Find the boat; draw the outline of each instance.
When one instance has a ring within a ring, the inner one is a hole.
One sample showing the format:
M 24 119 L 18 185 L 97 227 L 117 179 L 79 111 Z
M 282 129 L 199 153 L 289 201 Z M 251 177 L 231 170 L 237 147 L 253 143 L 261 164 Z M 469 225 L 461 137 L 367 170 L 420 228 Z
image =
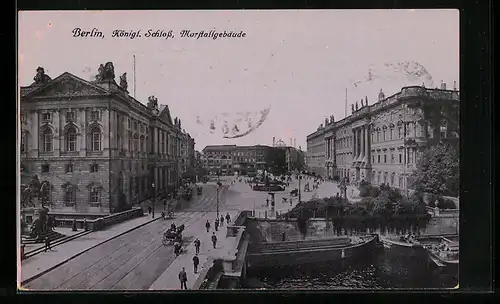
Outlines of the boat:
M 458 266 L 459 262 L 459 242 L 450 241 L 449 239 L 442 237 L 441 243 L 438 245 L 433 244 L 431 245 L 423 245 L 428 254 L 430 259 L 439 267 Z
M 416 240 L 412 241 L 406 241 L 402 240 L 400 241 L 388 238 L 384 236 L 380 235 L 379 234 L 379 239 L 380 239 L 383 245 L 383 247 L 388 249 L 395 248 L 406 248 L 411 249 L 422 248 L 423 246 L 421 243 Z

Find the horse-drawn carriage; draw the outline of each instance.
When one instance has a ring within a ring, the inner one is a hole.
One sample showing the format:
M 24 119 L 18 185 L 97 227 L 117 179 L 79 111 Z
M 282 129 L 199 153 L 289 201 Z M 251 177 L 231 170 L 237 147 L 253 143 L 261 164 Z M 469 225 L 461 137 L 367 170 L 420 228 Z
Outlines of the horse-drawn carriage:
M 162 241 L 163 245 L 166 246 L 173 243 L 177 242 L 182 244 L 182 233 L 185 227 L 186 226 L 182 225 L 178 227 L 175 226 L 175 224 L 172 224 L 171 228 L 164 233 Z

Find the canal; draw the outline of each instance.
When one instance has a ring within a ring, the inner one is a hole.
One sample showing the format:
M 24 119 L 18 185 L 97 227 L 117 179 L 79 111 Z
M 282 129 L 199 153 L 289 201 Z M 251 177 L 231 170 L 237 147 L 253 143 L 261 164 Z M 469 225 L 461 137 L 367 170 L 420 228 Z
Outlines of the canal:
M 428 258 L 425 252 L 414 257 L 380 248 L 367 258 L 347 261 L 334 261 L 326 263 L 302 265 L 297 267 L 290 267 L 259 270 L 258 273 L 253 273 L 250 268 L 248 275 L 259 280 L 264 283 L 270 288 L 283 289 L 325 289 L 329 290 L 342 289 L 362 289 L 421 288 L 454 288 L 458 283 L 458 269 L 439 268 L 432 263 L 428 263 Z M 244 284 L 242 288 L 253 288 Z

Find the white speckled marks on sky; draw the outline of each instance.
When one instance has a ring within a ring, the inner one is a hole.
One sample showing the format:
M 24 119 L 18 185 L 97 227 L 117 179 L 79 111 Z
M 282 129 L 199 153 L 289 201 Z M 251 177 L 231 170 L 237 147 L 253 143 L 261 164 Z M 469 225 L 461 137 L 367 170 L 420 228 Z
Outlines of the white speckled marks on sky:
M 243 137 L 251 133 L 261 126 L 268 117 L 270 110 L 270 105 L 266 108 L 259 111 L 251 111 L 230 113 L 224 112 L 218 114 L 206 115 L 197 115 L 196 120 L 197 124 L 203 128 L 203 133 L 206 133 L 218 136 L 227 139 L 233 139 Z

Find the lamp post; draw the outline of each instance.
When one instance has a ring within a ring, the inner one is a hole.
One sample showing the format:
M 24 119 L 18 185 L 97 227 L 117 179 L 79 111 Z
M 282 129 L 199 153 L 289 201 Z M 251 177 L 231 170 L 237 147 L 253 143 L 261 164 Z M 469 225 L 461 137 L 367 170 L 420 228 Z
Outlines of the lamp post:
M 217 187 L 216 191 L 217 195 L 216 207 L 217 217 L 215 218 L 219 219 L 219 192 L 220 188 L 222 185 L 222 184 L 219 180 L 217 183 Z
M 154 218 L 155 207 L 156 199 L 156 195 L 155 184 L 153 181 L 152 185 L 154 198 L 153 199 L 152 214 L 152 218 Z
M 300 205 L 301 199 L 301 185 L 302 175 L 299 174 L 299 182 L 298 197 L 298 202 Z

